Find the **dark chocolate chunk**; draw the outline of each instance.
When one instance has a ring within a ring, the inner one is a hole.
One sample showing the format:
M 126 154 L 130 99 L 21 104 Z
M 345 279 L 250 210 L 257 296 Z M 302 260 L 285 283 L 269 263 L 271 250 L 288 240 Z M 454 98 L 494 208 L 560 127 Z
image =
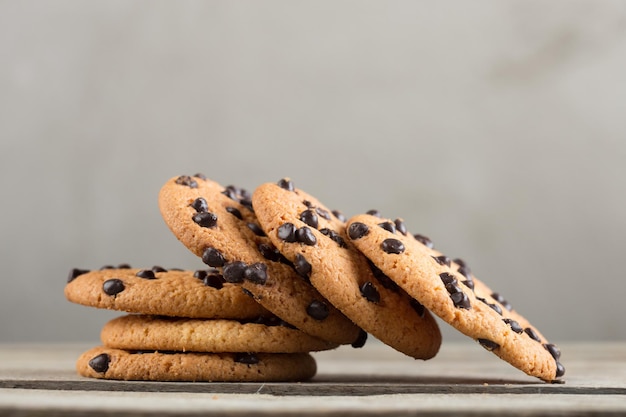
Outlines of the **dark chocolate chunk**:
M 560 349 L 555 345 L 553 344 L 543 344 L 544 348 L 548 351 L 555 360 L 559 360 L 561 355 Z
M 277 184 L 280 187 L 288 191 L 292 191 L 292 193 L 295 189 L 294 185 L 292 181 L 286 178 L 279 180 Z
M 502 320 L 510 327 L 512 331 L 519 334 L 523 333 L 523 329 L 521 325 L 516 321 L 512 319 L 506 318 Z
M 285 223 L 278 227 L 277 234 L 278 238 L 287 242 L 296 242 L 296 228 L 294 224 L 290 223 Z
M 298 253 L 295 260 L 294 264 L 294 268 L 299 275 L 303 277 L 308 279 L 312 269 L 311 264 L 306 260 L 304 256 Z
M 142 278 L 152 280 L 152 279 L 156 279 L 156 276 L 153 270 L 147 270 L 143 269 L 145 270 L 141 270 L 136 273 L 136 276 Z
M 300 214 L 300 220 L 309 226 L 313 227 L 313 228 L 317 229 L 319 224 L 318 217 L 314 210 L 309 209 L 304 211 Z
M 376 209 L 372 209 L 367 211 L 366 214 L 376 217 L 380 218 L 381 217 L 381 213 L 377 210 Z
M 353 240 L 359 239 L 365 236 L 369 233 L 369 228 L 366 224 L 358 222 L 354 222 L 349 226 L 348 231 L 348 236 Z
M 565 373 L 565 369 L 563 365 L 559 362 L 557 360 L 556 365 L 557 368 L 556 373 L 556 378 L 562 377 Z
M 434 245 L 432 241 L 427 237 L 419 234 L 415 234 L 414 237 L 416 240 L 423 244 L 427 247 L 431 249 L 435 248 L 434 247 Z
M 267 273 L 267 267 L 264 263 L 259 262 L 252 264 L 247 267 L 244 272 L 244 278 L 248 281 L 257 284 L 265 284 L 268 278 Z
M 191 203 L 191 207 L 195 209 L 197 213 L 198 212 L 207 212 L 208 210 L 208 205 L 205 199 L 201 197 L 200 197 L 196 199 Z
M 357 337 L 350 345 L 354 348 L 362 348 L 365 344 L 367 340 L 368 335 L 365 331 L 361 329 L 358 336 Z
M 271 261 L 276 262 L 280 261 L 282 256 L 278 249 L 273 246 L 269 244 L 263 243 L 262 243 L 258 245 L 258 249 L 262 256 L 266 259 Z
M 87 269 L 82 269 L 75 268 L 71 269 L 68 275 L 67 282 L 68 283 L 72 281 L 77 278 L 77 277 L 86 273 L 91 272 Z
M 539 336 L 535 331 L 535 330 L 529 327 L 528 327 L 524 329 L 524 332 L 532 339 L 538 342 L 542 342 L 541 338 Z
M 493 351 L 501 346 L 497 343 L 487 339 L 481 338 L 477 339 L 477 340 L 482 347 L 489 351 Z
M 243 220 L 243 217 L 239 209 L 235 208 L 237 207 L 228 206 L 225 210 L 240 220 Z
M 372 262 L 368 259 L 367 261 L 374 276 L 381 285 L 385 288 L 395 292 L 400 292 L 400 287 L 390 278 Z
M 340 221 L 344 223 L 347 221 L 347 220 L 344 214 L 337 210 L 332 210 L 332 214 Z
M 313 246 L 317 244 L 317 239 L 310 228 L 306 226 L 299 228 L 296 232 L 296 237 L 297 241 L 309 246 Z
M 451 294 L 450 297 L 452 300 L 455 307 L 460 308 L 467 309 L 471 309 L 471 304 L 466 294 L 462 292 L 458 292 L 458 293 Z
M 434 256 L 432 257 L 438 264 L 448 266 L 448 268 L 451 264 L 451 260 L 448 257 L 444 255 L 439 255 L 441 256 Z
M 387 221 L 388 222 L 383 222 L 378 224 L 378 226 L 391 233 L 394 234 L 396 233 L 396 228 L 394 223 Z
M 339 247 L 346 248 L 347 246 L 344 240 L 338 233 L 331 229 L 327 228 L 323 228 L 319 230 L 322 234 L 328 237 L 336 243 L 337 243 Z
M 197 188 L 198 184 L 197 183 L 192 177 L 183 175 L 185 176 L 179 176 L 175 181 L 176 184 L 181 185 L 187 186 L 190 188 Z
M 223 284 L 226 282 L 223 276 L 224 275 L 212 273 L 214 274 L 209 274 L 204 277 L 203 282 L 206 286 L 214 288 L 219 290 L 223 288 Z
M 88 365 L 96 372 L 100 373 L 104 373 L 108 370 L 110 361 L 111 359 L 109 355 L 105 353 L 96 356 L 90 360 L 89 359 Z
M 234 261 L 236 262 L 231 262 L 224 265 L 223 271 L 223 277 L 226 282 L 235 283 L 239 283 L 243 282 L 244 278 L 244 274 L 247 267 L 247 263 L 240 261 Z
M 419 316 L 419 317 L 423 318 L 425 315 L 426 310 L 424 306 L 419 302 L 415 299 L 411 298 L 410 303 L 411 307 L 416 311 Z
M 317 300 L 313 300 L 309 305 L 306 310 L 307 314 L 316 320 L 323 320 L 327 318 L 329 314 L 329 309 L 326 303 Z
M 400 254 L 404 252 L 405 248 L 402 242 L 399 240 L 391 238 L 389 238 L 384 240 L 381 244 L 381 249 L 385 252 L 391 254 Z
M 212 267 L 223 267 L 226 261 L 222 253 L 218 250 L 212 247 L 207 247 L 204 251 L 202 255 L 202 261 L 206 264 Z
M 164 268 L 160 266 L 156 265 L 154 266 L 153 266 L 151 270 L 155 273 L 167 272 L 167 269 Z
M 251 353 L 236 353 L 235 356 L 234 360 L 235 362 L 244 364 L 249 365 L 254 365 L 259 363 L 259 359 L 255 354 Z
M 192 218 L 195 223 L 202 227 L 209 228 L 215 227 L 217 223 L 218 218 L 216 214 L 209 212 L 200 212 L 195 214 L 194 214 Z
M 258 224 L 254 223 L 247 223 L 247 227 L 254 233 L 258 236 L 265 236 L 265 232 L 263 230 Z
M 442 281 L 445 285 L 452 284 L 456 283 L 457 281 L 455 276 L 451 274 L 444 272 L 439 275 Z
M 402 219 L 396 219 L 394 222 L 395 226 L 397 231 L 406 236 L 408 232 L 405 224 Z
M 121 292 L 125 289 L 125 286 L 122 280 L 115 278 L 107 280 L 103 283 L 103 290 L 107 295 L 114 296 Z
M 366 298 L 369 302 L 376 303 L 380 302 L 380 295 L 378 291 L 372 282 L 368 281 L 363 284 L 360 288 L 361 295 Z

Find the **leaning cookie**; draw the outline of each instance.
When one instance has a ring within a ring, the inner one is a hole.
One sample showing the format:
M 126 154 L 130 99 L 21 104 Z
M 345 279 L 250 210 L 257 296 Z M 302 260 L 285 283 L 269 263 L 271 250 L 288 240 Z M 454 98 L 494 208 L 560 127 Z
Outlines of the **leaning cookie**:
M 196 271 L 168 270 L 157 266 L 147 269 L 137 269 L 124 265 L 116 267 L 107 267 L 92 271 L 76 269 L 71 270 L 64 290 L 66 298 L 72 302 L 91 307 L 129 312 L 134 313 L 193 318 L 213 318 L 246 319 L 270 314 L 266 309 L 246 295 L 239 286 L 225 282 L 217 269 L 200 270 Z
M 551 344 L 523 317 L 512 309 L 507 301 L 473 276 L 466 263 L 459 259 L 452 260 L 434 249 L 431 241 L 423 236 L 409 234 L 401 220 L 392 221 L 367 214 L 355 216 L 348 221 L 348 236 L 355 246 L 389 277 L 435 314 L 466 335 L 473 338 L 485 348 L 529 375 L 537 377 L 545 381 L 554 381 L 562 376 L 565 370 L 559 361 L 560 351 L 555 345 Z
M 165 183 L 159 192 L 159 205 L 164 221 L 179 240 L 208 265 L 214 267 L 223 267 L 223 275 L 226 281 L 242 286 L 251 297 L 277 316 L 306 333 L 335 343 L 344 344 L 352 343 L 358 338 L 360 329 L 324 299 L 311 285 L 300 278 L 292 266 L 276 249 L 260 227 L 253 211 L 249 197 L 244 190 L 233 187 L 224 187 L 202 175 L 174 177 Z
M 269 183 L 259 186 L 253 193 L 253 205 L 259 222 L 274 245 L 292 262 L 303 279 L 308 280 L 336 307 L 363 329 L 384 343 L 405 354 L 418 359 L 429 359 L 437 353 L 441 342 L 441 335 L 435 319 L 421 304 L 411 298 L 379 270 L 368 263 L 367 259 L 349 243 L 345 234 L 345 223 L 335 214 L 310 195 L 295 187 L 289 179 L 283 179 L 277 184 Z
M 316 362 L 309 353 L 196 353 L 131 351 L 102 347 L 95 347 L 83 353 L 76 362 L 76 369 L 79 375 L 92 378 L 118 380 L 153 381 L 210 382 L 256 382 L 303 381 L 312 378 L 316 372 Z
M 104 346 L 127 350 L 145 350 L 195 352 L 245 352 L 290 353 L 328 350 L 336 348 L 338 345 L 316 338 L 296 329 L 286 326 L 282 321 L 272 317 L 260 317 L 250 321 L 172 318 L 142 315 L 126 315 L 112 320 L 104 325 L 101 332 L 101 340 Z

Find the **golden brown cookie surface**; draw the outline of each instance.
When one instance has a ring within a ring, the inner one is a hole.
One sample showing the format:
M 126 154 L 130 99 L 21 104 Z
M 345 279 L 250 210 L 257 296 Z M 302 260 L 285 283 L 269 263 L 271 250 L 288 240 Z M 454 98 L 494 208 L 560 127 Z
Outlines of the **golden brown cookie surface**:
M 346 236 L 344 222 L 312 196 L 294 187 L 290 180 L 284 179 L 275 184 L 269 183 L 261 185 L 254 191 L 252 201 L 259 222 L 273 243 L 295 266 L 296 270 L 336 307 L 363 329 L 391 347 L 414 358 L 425 359 L 433 357 L 438 351 L 441 341 L 439 329 L 432 315 L 380 272 L 369 265 L 367 259 L 354 248 Z
M 348 239 L 382 271 L 401 287 L 418 300 L 427 308 L 460 331 L 476 340 L 486 349 L 528 374 L 547 381 L 555 380 L 564 374 L 564 367 L 559 363 L 560 353 L 557 347 L 550 343 L 523 317 L 512 309 L 507 301 L 473 276 L 466 263 L 459 259 L 452 260 L 432 247 L 432 241 L 422 236 L 409 234 L 400 220 L 393 221 L 366 214 L 353 216 L 348 222 Z
M 244 190 L 234 187 L 224 187 L 202 176 L 179 176 L 171 179 L 164 184 L 159 194 L 159 206 L 165 222 L 177 238 L 208 265 L 214 267 L 223 267 L 223 275 L 226 281 L 240 285 L 259 303 L 277 316 L 306 333 L 336 343 L 345 344 L 353 342 L 359 335 L 360 329 L 324 299 L 315 289 L 295 272 L 293 266 L 276 249 L 259 225 L 252 208 L 249 196 Z M 312 306 L 324 305 L 327 313 L 323 316 L 310 313 Z

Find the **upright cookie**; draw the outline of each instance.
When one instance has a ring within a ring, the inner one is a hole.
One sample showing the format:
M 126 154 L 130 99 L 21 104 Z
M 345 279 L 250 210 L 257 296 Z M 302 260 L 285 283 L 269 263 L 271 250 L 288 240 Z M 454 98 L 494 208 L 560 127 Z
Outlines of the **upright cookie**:
M 156 381 L 209 382 L 255 382 L 300 381 L 312 378 L 316 372 L 316 363 L 312 356 L 307 353 L 215 353 L 137 352 L 101 347 L 95 347 L 83 353 L 76 362 L 76 369 L 80 375 L 93 378 L 119 380 Z
M 514 311 L 506 300 L 473 276 L 467 264 L 459 259 L 452 260 L 433 248 L 432 241 L 422 236 L 409 234 L 401 220 L 391 221 L 363 213 L 348 220 L 348 237 L 378 268 L 435 314 L 466 335 L 476 340 L 485 348 L 529 375 L 537 377 L 545 381 L 553 381 L 564 375 L 564 367 L 559 363 L 560 351 L 556 346 L 550 343 L 523 317 Z
M 252 297 L 275 315 L 308 334 L 339 344 L 353 343 L 358 337 L 360 329 L 324 299 L 311 285 L 299 278 L 293 267 L 272 244 L 259 225 L 252 208 L 249 196 L 244 190 L 233 187 L 223 187 L 201 175 L 191 177 L 182 176 L 170 179 L 162 188 L 159 195 L 159 206 L 165 222 L 177 238 L 189 249 L 211 267 L 223 267 L 224 278 L 229 282 L 241 285 Z
M 336 348 L 337 345 L 309 335 L 299 330 L 282 325 L 280 320 L 260 317 L 252 321 L 172 318 L 142 315 L 126 315 L 112 320 L 105 324 L 101 332 L 101 341 L 106 347 L 128 350 L 144 350 L 194 352 L 247 352 L 290 353 L 326 350 Z
M 107 267 L 92 271 L 74 269 L 70 272 L 64 293 L 67 299 L 72 302 L 92 307 L 136 313 L 193 318 L 213 318 L 246 319 L 270 314 L 267 310 L 244 293 L 240 287 L 224 281 L 218 270 L 214 269 L 193 271 L 167 270 L 158 266 L 147 269 L 135 269 L 122 264 L 122 267 Z
M 302 279 L 309 281 L 336 307 L 363 329 L 391 347 L 414 358 L 425 359 L 433 357 L 438 351 L 441 341 L 439 329 L 432 315 L 377 269 L 370 266 L 366 258 L 352 246 L 346 235 L 344 222 L 313 197 L 294 187 L 290 180 L 284 179 L 277 184 L 263 184 L 254 191 L 252 201 L 259 223 L 277 248 L 294 264 Z

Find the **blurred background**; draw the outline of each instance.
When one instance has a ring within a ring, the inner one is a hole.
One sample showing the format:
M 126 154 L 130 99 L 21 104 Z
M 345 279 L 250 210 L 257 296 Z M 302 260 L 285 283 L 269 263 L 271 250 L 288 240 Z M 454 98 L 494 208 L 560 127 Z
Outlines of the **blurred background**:
M 126 262 L 137 267 L 161 266 L 197 269 L 205 267 L 175 239 L 160 217 L 156 199 L 161 185 L 172 176 L 201 172 L 217 182 L 249 188 L 286 177 L 330 207 L 352 215 L 376 208 L 387 217 L 403 217 L 411 232 L 425 234 L 447 255 L 465 259 L 477 277 L 501 293 L 552 341 L 624 340 L 626 219 L 626 3 L 619 1 L 320 1 L 0 1 L 0 144 L 1 236 L 0 343 L 97 341 L 101 325 L 118 314 L 67 303 L 62 293 L 69 270 Z M 447 325 L 442 325 L 444 341 L 462 338 Z

